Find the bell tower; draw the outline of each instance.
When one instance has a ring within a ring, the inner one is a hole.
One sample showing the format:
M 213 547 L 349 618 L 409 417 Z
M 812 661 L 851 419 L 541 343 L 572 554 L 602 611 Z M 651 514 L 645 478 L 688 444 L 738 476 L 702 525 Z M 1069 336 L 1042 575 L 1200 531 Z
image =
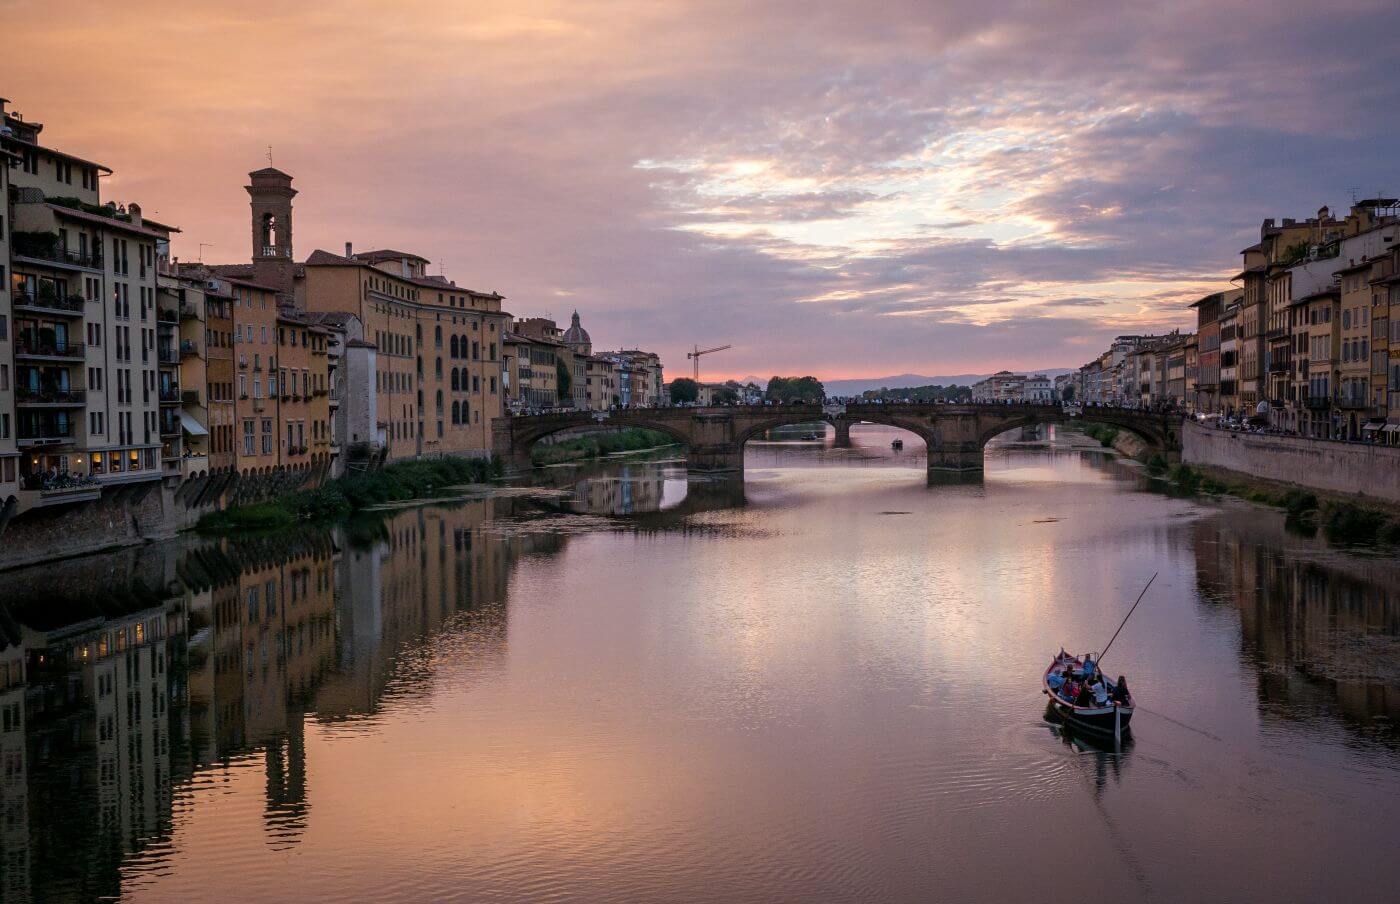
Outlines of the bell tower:
M 298 192 L 292 186 L 292 176 L 272 167 L 268 167 L 249 173 L 250 184 L 246 186 L 251 202 L 252 254 L 254 277 L 257 282 L 276 288 L 290 298 L 293 292 L 294 270 L 292 244 L 292 200 Z

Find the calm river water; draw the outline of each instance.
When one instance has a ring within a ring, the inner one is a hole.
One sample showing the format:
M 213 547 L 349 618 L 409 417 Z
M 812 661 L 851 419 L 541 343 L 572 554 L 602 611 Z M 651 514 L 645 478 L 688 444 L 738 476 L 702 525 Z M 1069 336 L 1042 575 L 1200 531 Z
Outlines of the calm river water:
M 544 481 L 563 490 L 413 508 L 327 535 L 211 544 L 188 540 L 2 575 L 4 653 L 0 901 L 76 901 L 1023 901 L 1058 893 L 1107 901 L 1396 901 L 1400 873 L 1400 562 L 1330 550 L 1322 540 L 1288 532 L 1276 514 L 1237 503 L 1200 503 L 1152 492 L 1133 469 L 1051 434 L 1049 443 L 998 442 L 981 482 L 928 485 L 917 440 L 891 451 L 892 430 L 859 427 L 849 451 L 803 441 L 750 443 L 745 481 L 690 481 L 675 460 L 550 470 Z M 1117 754 L 1064 735 L 1045 719 L 1039 676 L 1056 648 L 1100 648 L 1150 575 L 1160 576 L 1105 662 L 1110 673 L 1127 673 L 1140 703 L 1133 742 Z

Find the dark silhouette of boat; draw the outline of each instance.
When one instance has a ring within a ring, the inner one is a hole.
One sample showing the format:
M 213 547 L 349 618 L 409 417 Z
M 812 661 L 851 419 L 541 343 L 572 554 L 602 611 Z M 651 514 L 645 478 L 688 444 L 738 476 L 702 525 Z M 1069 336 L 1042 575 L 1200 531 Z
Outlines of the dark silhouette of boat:
M 1134 702 L 1130 692 L 1125 702 L 1115 702 L 1111 697 L 1115 688 L 1114 683 L 1105 677 L 1105 682 L 1110 694 L 1110 701 L 1104 705 L 1092 704 L 1083 707 L 1068 699 L 1052 688 L 1049 679 L 1052 674 L 1062 671 L 1066 666 L 1081 674 L 1084 664 L 1082 660 L 1062 650 L 1051 662 L 1042 676 L 1043 689 L 1056 713 L 1067 723 L 1073 726 L 1113 737 L 1120 737 L 1128 733 L 1134 709 Z

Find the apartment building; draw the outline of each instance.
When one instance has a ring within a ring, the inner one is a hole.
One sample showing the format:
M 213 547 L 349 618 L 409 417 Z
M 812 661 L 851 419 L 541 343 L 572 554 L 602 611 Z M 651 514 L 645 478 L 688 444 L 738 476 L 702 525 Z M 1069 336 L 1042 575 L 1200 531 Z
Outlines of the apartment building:
M 0 145 L 0 528 L 18 511 L 19 475 L 19 449 L 16 436 L 15 408 L 14 361 L 10 338 L 13 322 L 9 272 L 10 259 L 8 206 L 10 169 L 23 162 L 20 156 Z M 7 101 L 0 97 L 0 112 Z
M 1240 320 L 1243 292 L 1239 290 L 1233 300 L 1226 302 L 1219 319 L 1220 337 L 1220 375 L 1218 412 L 1232 416 L 1240 410 L 1239 386 L 1240 348 Z
M 158 333 L 157 261 L 166 251 L 172 228 L 143 218 L 139 205 L 103 202 L 98 179 L 112 170 L 42 142 L 43 126 L 7 109 L 0 100 L 0 145 L 17 165 L 7 166 L 4 221 L 9 287 L 6 332 L 9 337 L 9 364 L 14 422 L 10 430 L 17 453 L 17 510 L 98 498 L 104 486 L 160 480 L 162 447 Z M 0 459 L 13 460 L 9 444 L 0 419 Z

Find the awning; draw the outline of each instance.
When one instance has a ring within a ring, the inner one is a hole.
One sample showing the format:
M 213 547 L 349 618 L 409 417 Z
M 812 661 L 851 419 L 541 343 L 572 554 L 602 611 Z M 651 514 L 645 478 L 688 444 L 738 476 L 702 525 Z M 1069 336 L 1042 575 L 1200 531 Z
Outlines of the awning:
M 1372 432 L 1379 431 L 1383 425 L 1375 423 L 1368 423 L 1361 428 L 1363 432 Z
M 184 432 L 194 436 L 208 436 L 208 430 L 188 413 L 181 411 L 180 414 L 181 425 Z
M 1400 433 L 1400 424 L 1393 423 L 1385 425 L 1383 432 L 1390 433 Z

